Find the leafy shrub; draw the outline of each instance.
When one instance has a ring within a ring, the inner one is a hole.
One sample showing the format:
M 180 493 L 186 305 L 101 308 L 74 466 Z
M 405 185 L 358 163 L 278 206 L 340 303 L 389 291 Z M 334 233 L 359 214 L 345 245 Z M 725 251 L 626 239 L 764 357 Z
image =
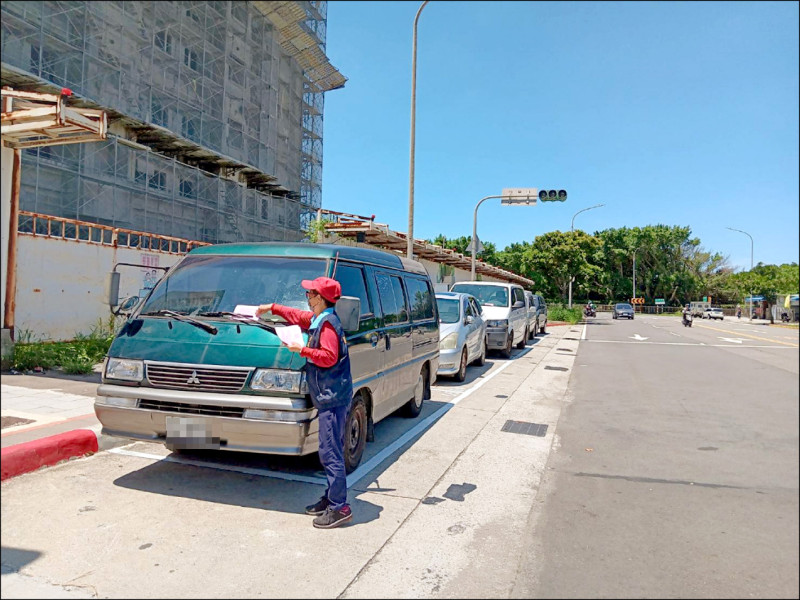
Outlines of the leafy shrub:
M 573 324 L 578 323 L 582 317 L 582 309 L 577 307 L 569 308 L 558 304 L 548 306 L 548 321 L 561 321 Z
M 99 321 L 89 334 L 77 334 L 74 340 L 67 342 L 32 342 L 28 341 L 16 343 L 14 347 L 13 368 L 20 371 L 27 371 L 39 367 L 46 369 L 62 367 L 66 373 L 83 374 L 91 372 L 93 365 L 103 360 L 114 338 L 114 322 L 110 320 L 106 325 Z M 27 336 L 29 340 L 33 336 Z

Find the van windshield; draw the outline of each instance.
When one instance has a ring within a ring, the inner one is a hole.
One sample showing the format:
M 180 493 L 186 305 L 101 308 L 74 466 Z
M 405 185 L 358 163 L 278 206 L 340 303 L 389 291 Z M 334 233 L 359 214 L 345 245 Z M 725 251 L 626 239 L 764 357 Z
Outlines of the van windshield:
M 502 286 L 484 285 L 477 285 L 465 283 L 466 284 L 455 284 L 450 290 L 460 292 L 471 294 L 476 298 L 482 306 L 500 306 L 505 307 L 509 306 L 509 300 L 508 289 Z
M 308 304 L 300 281 L 326 275 L 326 261 L 322 259 L 294 259 L 281 257 L 227 256 L 199 256 L 186 258 L 163 278 L 154 289 L 141 309 L 140 314 L 169 310 L 183 314 L 199 314 L 209 312 L 233 312 L 237 305 L 254 305 L 273 303 L 308 310 Z

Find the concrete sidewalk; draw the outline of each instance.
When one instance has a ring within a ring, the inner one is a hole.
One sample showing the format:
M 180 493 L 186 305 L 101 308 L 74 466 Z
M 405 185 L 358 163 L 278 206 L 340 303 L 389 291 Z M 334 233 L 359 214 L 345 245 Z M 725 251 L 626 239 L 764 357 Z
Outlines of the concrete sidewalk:
M 53 371 L 48 371 L 42 374 L 30 375 L 3 373 L 0 385 L 0 415 L 2 422 L 0 437 L 2 444 L 2 480 L 76 457 L 114 446 L 118 440 L 100 434 L 101 426 L 96 417 L 93 408 L 95 391 L 100 379 L 99 372 L 83 376 L 72 376 Z

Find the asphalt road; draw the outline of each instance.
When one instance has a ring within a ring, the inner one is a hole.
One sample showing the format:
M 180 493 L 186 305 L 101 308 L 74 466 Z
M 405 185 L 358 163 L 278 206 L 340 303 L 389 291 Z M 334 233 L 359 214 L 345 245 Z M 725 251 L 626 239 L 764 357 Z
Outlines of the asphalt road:
M 633 320 L 612 320 L 606 313 L 588 323 L 570 383 L 570 400 L 559 421 L 556 441 L 538 499 L 546 507 L 526 531 L 530 544 L 512 597 L 561 598 L 798 598 L 798 330 L 750 325 L 740 320 L 695 321 L 691 328 L 683 327 L 677 317 L 638 316 Z
M 2 483 L 3 598 L 174 597 L 501 598 L 515 597 L 604 598 L 797 598 L 798 586 L 798 331 L 732 322 L 697 321 L 690 330 L 673 317 L 638 317 L 632 321 L 613 321 L 604 313 L 583 326 L 555 327 L 507 361 L 491 355 L 484 367 L 470 367 L 465 383 L 441 379 L 418 420 L 393 416 L 376 425 L 376 442 L 369 444 L 361 466 L 348 480 L 354 521 L 338 530 L 315 530 L 302 509 L 323 491 L 324 479 L 315 458 L 293 459 L 231 453 L 171 454 L 161 446 L 138 442 L 11 479 Z M 544 429 L 541 436 L 505 431 L 509 421 L 534 423 Z

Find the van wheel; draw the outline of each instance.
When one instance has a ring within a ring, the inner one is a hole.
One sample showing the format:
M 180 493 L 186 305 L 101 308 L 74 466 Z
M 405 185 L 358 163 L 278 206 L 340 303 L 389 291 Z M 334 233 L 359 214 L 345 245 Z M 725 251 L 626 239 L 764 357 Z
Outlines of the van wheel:
M 540 332 L 540 333 L 545 334 L 546 332 L 546 327 L 547 323 L 545 320 L 545 324 L 541 327 Z
M 527 327 L 524 331 L 524 335 L 522 337 L 520 341 L 516 346 L 517 349 L 524 349 L 526 345 L 527 340 L 529 336 L 529 333 Z
M 510 332 L 508 337 L 506 347 L 499 352 L 503 358 L 510 358 L 513 341 L 513 332 L 514 331 Z
M 359 394 L 354 397 L 349 410 L 345 429 L 344 442 L 344 455 L 345 469 L 348 474 L 354 471 L 358 466 L 361 460 L 366 443 L 367 429 L 367 414 L 365 405 L 362 396 Z
M 459 368 L 458 372 L 455 374 L 454 379 L 459 382 L 463 382 L 466 378 L 466 374 L 468 361 L 468 355 L 466 345 L 462 351 Z M 416 390 L 415 393 L 416 396 Z
M 428 367 L 426 364 L 421 371 L 416 385 L 414 389 L 414 397 L 405 404 L 405 416 L 412 418 L 417 417 L 420 413 L 425 399 L 430 397 L 430 384 L 428 374 Z
M 480 366 L 484 366 L 486 361 L 486 357 L 487 349 L 486 340 L 484 339 L 482 343 L 481 353 L 474 363 Z

